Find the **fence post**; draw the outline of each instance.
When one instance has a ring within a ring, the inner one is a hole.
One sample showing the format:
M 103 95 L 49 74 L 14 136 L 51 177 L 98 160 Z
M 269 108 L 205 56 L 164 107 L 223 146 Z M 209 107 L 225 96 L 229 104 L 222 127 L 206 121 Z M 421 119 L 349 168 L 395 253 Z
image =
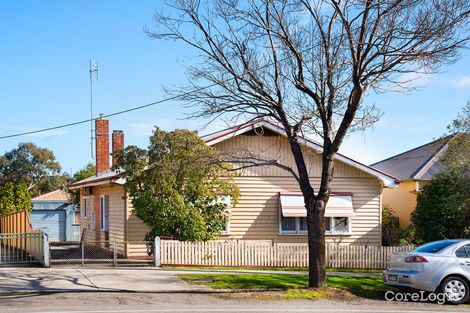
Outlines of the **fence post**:
M 117 250 L 116 243 L 114 240 L 113 245 L 113 256 L 114 266 L 117 266 Z
M 44 263 L 44 267 L 49 268 L 50 266 L 50 255 L 49 242 L 48 235 L 47 233 L 43 233 L 43 253 Z
M 330 267 L 328 263 L 329 259 L 329 244 L 327 243 L 325 243 L 325 266 L 326 268 Z M 308 252 L 308 249 L 307 250 Z
M 81 255 L 82 265 L 84 265 L 84 243 L 85 242 L 81 241 Z
M 154 240 L 154 266 L 156 267 L 160 267 L 161 265 L 161 241 L 160 237 L 155 237 Z

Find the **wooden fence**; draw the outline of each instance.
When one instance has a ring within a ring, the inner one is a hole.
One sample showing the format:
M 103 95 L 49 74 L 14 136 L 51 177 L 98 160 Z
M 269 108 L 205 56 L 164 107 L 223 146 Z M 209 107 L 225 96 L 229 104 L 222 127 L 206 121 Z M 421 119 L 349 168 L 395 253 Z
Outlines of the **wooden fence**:
M 161 240 L 161 264 L 166 265 L 190 265 L 268 267 L 308 267 L 308 248 L 306 243 L 274 243 L 270 241 L 220 241 L 198 242 L 184 242 L 169 240 Z M 327 267 L 358 269 L 384 269 L 392 253 L 410 251 L 413 247 L 408 246 L 400 247 L 391 247 L 327 244 L 326 257 Z
M 37 262 L 35 261 L 43 262 L 44 258 L 44 233 L 40 230 L 33 230 L 28 212 L 25 210 L 0 217 L 0 263 L 20 263 Z
M 13 213 L 0 217 L 0 233 L 24 233 L 31 232 L 32 228 L 27 210 L 19 212 Z

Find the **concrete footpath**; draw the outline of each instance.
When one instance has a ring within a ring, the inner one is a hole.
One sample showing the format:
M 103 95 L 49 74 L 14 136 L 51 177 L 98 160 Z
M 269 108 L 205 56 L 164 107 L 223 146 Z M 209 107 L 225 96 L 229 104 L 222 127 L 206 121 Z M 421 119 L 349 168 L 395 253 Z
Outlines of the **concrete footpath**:
M 280 274 L 285 275 L 308 274 L 307 272 L 297 271 L 254 270 L 186 269 L 163 269 L 152 267 L 126 268 L 91 268 L 87 267 L 67 268 L 0 267 L 0 294 L 21 293 L 43 293 L 66 292 L 142 292 L 167 293 L 222 292 L 223 290 L 214 290 L 206 286 L 190 285 L 175 275 L 179 274 Z M 328 272 L 327 276 L 354 276 L 358 277 L 371 276 L 380 276 L 382 273 L 366 273 Z
M 12 267 L 10 268 L 0 268 L 0 294 L 37 292 L 38 293 L 69 292 L 91 292 L 95 291 L 104 292 L 203 292 L 211 291 L 209 287 L 190 285 L 176 276 L 174 273 L 155 268 L 44 268 L 22 267 Z

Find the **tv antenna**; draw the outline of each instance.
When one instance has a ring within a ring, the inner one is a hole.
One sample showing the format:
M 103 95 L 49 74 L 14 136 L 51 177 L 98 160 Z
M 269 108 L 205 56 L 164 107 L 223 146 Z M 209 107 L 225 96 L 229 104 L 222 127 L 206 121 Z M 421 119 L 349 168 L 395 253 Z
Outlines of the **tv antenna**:
M 93 81 L 98 80 L 98 65 L 97 61 L 93 60 L 90 59 L 90 65 L 89 69 L 90 77 L 90 143 L 91 155 L 91 159 L 94 160 L 93 145 L 94 135 L 93 114 Z

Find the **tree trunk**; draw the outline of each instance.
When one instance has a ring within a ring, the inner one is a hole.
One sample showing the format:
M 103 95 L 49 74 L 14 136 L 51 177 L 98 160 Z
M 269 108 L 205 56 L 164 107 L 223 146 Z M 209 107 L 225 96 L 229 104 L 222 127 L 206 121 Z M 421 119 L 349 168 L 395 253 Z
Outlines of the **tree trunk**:
M 327 141 L 324 146 L 324 152 L 322 158 L 322 177 L 318 195 L 316 196 L 310 182 L 307 168 L 300 145 L 295 136 L 288 137 L 293 155 L 296 163 L 299 176 L 299 186 L 302 192 L 307 213 L 308 241 L 309 265 L 309 288 L 320 288 L 326 286 L 325 237 L 324 215 L 326 204 L 329 198 L 334 165 L 333 157 L 329 150 L 331 142 Z
M 310 182 L 306 165 L 298 142 L 291 140 L 291 147 L 297 164 L 299 175 L 299 185 L 303 195 L 307 214 L 309 266 L 309 288 L 320 288 L 326 286 L 326 262 L 325 239 L 325 234 L 324 213 L 330 194 L 330 189 L 334 166 L 333 157 L 330 153 L 322 156 L 322 177 L 318 194 L 316 197 Z
M 329 199 L 331 190 L 331 184 L 334 168 L 334 154 L 330 151 L 331 141 L 325 139 L 322 160 L 322 175 L 319 190 L 316 196 L 310 198 L 308 194 L 304 194 L 307 213 L 308 239 L 309 263 L 309 288 L 320 288 L 326 286 L 326 261 L 325 238 L 325 220 L 324 216 L 327 203 Z
M 325 229 L 324 218 L 325 202 L 319 199 L 312 198 L 308 200 L 307 209 L 308 241 L 309 267 L 309 288 L 320 288 L 326 286 L 326 265 L 325 242 Z

